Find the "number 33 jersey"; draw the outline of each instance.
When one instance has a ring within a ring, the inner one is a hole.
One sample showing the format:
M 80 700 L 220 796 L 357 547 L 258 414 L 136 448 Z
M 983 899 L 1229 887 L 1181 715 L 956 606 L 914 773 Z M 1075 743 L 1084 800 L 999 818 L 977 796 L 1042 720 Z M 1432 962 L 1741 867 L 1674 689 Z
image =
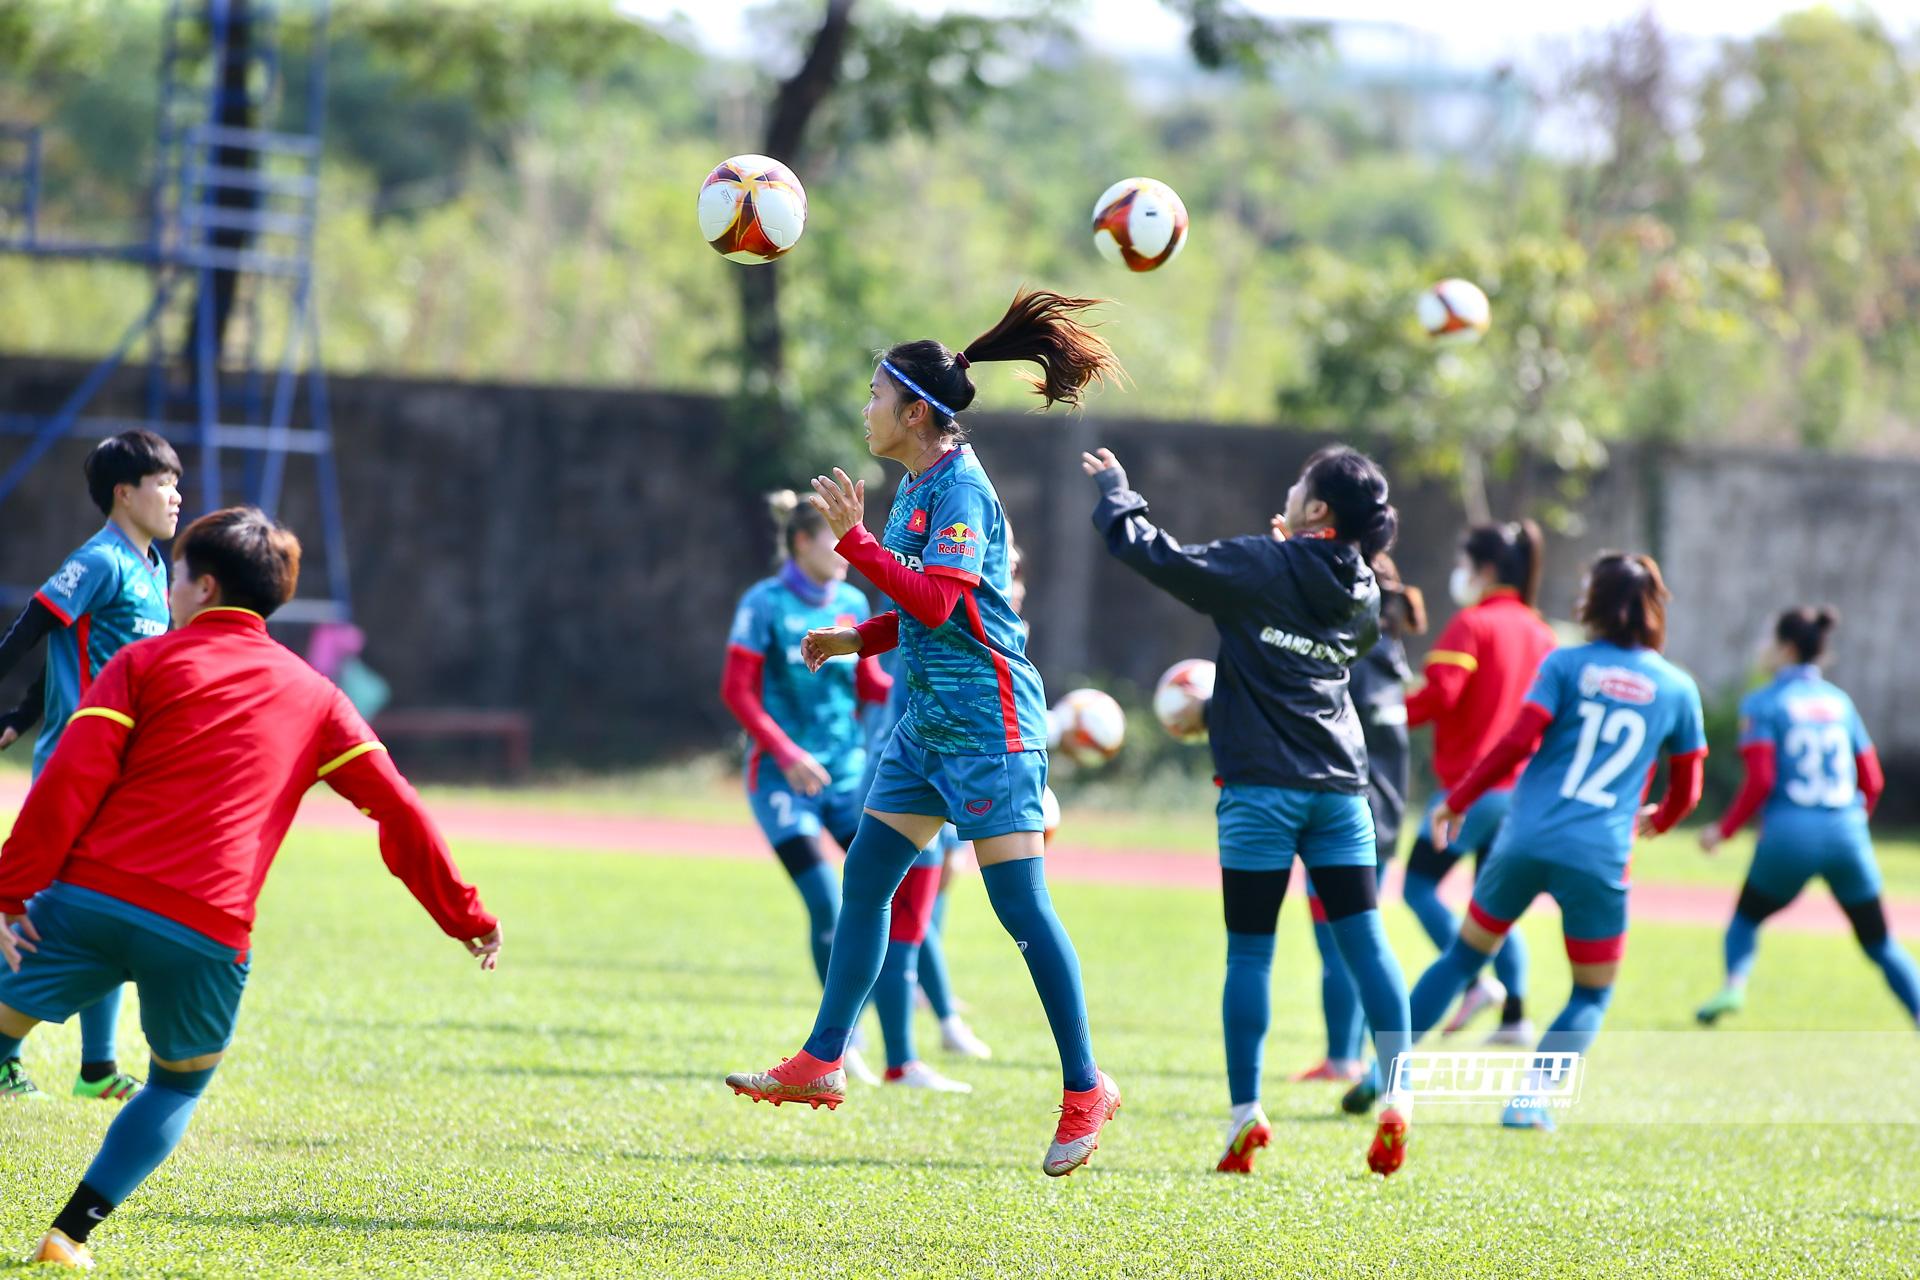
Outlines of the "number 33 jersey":
M 1816 666 L 1784 667 L 1768 685 L 1748 695 L 1741 703 L 1741 748 L 1760 742 L 1772 743 L 1778 763 L 1778 781 L 1770 794 L 1762 819 L 1763 829 L 1771 829 L 1787 821 L 1802 829 L 1806 823 L 1858 821 L 1865 815 L 1855 760 L 1873 747 L 1854 704 L 1846 693 L 1822 678 Z
M 1597 642 L 1553 652 L 1544 660 L 1527 699 L 1552 715 L 1538 751 L 1527 765 L 1513 793 L 1512 808 L 1498 841 L 1541 859 L 1575 866 L 1620 880 L 1625 878 L 1638 814 L 1659 758 L 1701 752 L 1706 746 L 1700 695 L 1692 678 L 1654 651 Z

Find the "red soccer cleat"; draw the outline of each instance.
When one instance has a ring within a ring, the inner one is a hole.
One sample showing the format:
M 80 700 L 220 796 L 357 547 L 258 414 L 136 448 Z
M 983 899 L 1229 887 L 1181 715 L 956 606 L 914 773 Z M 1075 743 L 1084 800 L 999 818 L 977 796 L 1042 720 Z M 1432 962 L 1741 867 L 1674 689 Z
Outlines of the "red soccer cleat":
M 1337 1063 L 1329 1058 L 1290 1077 L 1290 1083 L 1334 1082 L 1352 1084 L 1363 1078 L 1366 1073 L 1365 1063 L 1356 1061 Z
M 1271 1144 L 1272 1132 L 1268 1119 L 1257 1106 L 1253 1114 L 1231 1132 L 1226 1148 L 1216 1165 L 1216 1172 L 1250 1174 L 1253 1170 L 1253 1164 L 1256 1151 Z
M 803 1052 L 799 1056 L 787 1059 L 767 1072 L 729 1074 L 725 1081 L 736 1094 L 779 1106 L 787 1102 L 803 1103 L 815 1109 L 825 1105 L 831 1112 L 844 1101 L 846 1093 L 846 1075 L 839 1062 L 827 1063 Z
M 1121 1107 L 1121 1093 L 1116 1083 L 1103 1072 L 1099 1072 L 1097 1085 L 1091 1090 L 1064 1093 L 1060 1117 L 1053 1140 L 1043 1161 L 1043 1172 L 1052 1177 L 1068 1176 L 1087 1163 L 1098 1146 L 1098 1134 Z
M 1409 1124 L 1400 1110 L 1390 1104 L 1380 1114 L 1376 1134 L 1367 1154 L 1367 1161 L 1370 1171 L 1386 1177 L 1399 1170 L 1404 1163 L 1409 1136 Z

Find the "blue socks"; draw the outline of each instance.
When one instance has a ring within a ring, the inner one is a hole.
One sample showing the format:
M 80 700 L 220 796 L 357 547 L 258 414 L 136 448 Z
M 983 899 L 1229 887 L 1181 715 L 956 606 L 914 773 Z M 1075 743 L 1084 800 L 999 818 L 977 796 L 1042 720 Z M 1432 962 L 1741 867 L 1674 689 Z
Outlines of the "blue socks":
M 1445 952 L 1457 935 L 1457 926 L 1453 914 L 1441 901 L 1438 894 L 1438 880 L 1409 872 L 1403 880 L 1403 898 L 1438 950 Z
M 1447 1010 L 1472 982 L 1489 958 L 1456 937 L 1449 947 L 1433 962 L 1416 983 L 1410 997 L 1411 1030 L 1415 1043 L 1441 1021 Z
M 934 1015 L 943 1020 L 955 1013 L 945 960 L 942 934 L 947 905 L 947 893 L 941 892 L 936 896 L 929 929 L 920 949 L 918 969 L 918 985 L 925 994 Z
M 873 991 L 873 1004 L 881 1024 L 888 1068 L 899 1068 L 916 1058 L 912 1033 L 913 992 L 915 988 L 917 963 L 923 945 L 894 940 L 889 941 L 880 974 Z
M 1355 984 L 1366 1020 L 1371 1028 L 1382 1069 L 1390 1073 L 1390 1064 L 1402 1053 L 1411 1048 L 1409 998 L 1402 972 L 1388 942 L 1377 906 L 1328 923 L 1329 928 Z
M 1341 956 L 1330 923 L 1314 921 L 1313 932 L 1322 963 L 1321 992 L 1324 1019 L 1327 1031 L 1327 1058 L 1332 1061 L 1357 1061 L 1362 1057 L 1365 1025 L 1360 1008 L 1358 990 Z M 1229 956 L 1233 952 L 1230 933 Z
M 887 952 L 892 896 L 920 851 L 905 837 L 875 818 L 863 817 L 844 864 L 841 910 L 835 931 L 821 1005 L 804 1051 L 828 1063 L 842 1058 L 861 1011 L 879 976 Z
M 1586 1054 L 1597 1035 L 1612 996 L 1613 987 L 1589 987 L 1575 983 L 1568 1003 L 1543 1036 L 1539 1048 L 1546 1051 Z
M 183 1136 L 192 1113 L 216 1069 L 182 1073 L 165 1070 L 154 1063 L 146 1087 L 124 1104 L 108 1129 L 100 1150 L 84 1176 L 84 1183 L 113 1205 L 121 1204 L 169 1156 Z
M 1755 961 L 1759 924 L 1737 911 L 1729 922 L 1724 941 L 1724 961 L 1728 984 L 1744 983 Z
M 1920 973 L 1910 955 L 1891 938 L 1884 938 L 1874 946 L 1866 948 L 1867 954 L 1881 969 L 1890 987 L 1911 1016 L 1920 1019 Z
M 1083 1092 L 1098 1085 L 1077 958 L 1071 942 L 1055 914 L 1044 880 L 1043 858 L 1037 856 L 982 867 L 982 876 L 996 916 L 1021 949 L 1052 1030 L 1061 1060 L 1064 1089 Z M 903 873 L 910 858 L 900 864 Z
M 124 990 L 124 986 L 116 986 L 106 995 L 78 1012 L 82 1038 L 81 1059 L 83 1063 L 109 1063 L 116 1060 L 117 1028 Z
M 1505 988 L 1507 996 L 1511 999 L 1524 998 L 1527 987 L 1527 970 L 1529 957 L 1522 935 L 1517 930 L 1510 931 L 1492 958 L 1492 965 L 1496 976 Z
M 19 1057 L 24 1042 L 22 1038 L 0 1035 L 0 1062 L 2 1062 Z
M 1270 978 L 1276 943 L 1274 935 L 1227 932 L 1226 973 L 1222 997 L 1222 1018 L 1231 1102 L 1236 1107 L 1259 1099 L 1263 1046 L 1270 1019 Z
M 810 946 L 817 972 L 823 983 L 826 979 L 840 907 L 840 885 L 833 868 L 824 862 L 819 862 L 793 879 L 808 912 Z

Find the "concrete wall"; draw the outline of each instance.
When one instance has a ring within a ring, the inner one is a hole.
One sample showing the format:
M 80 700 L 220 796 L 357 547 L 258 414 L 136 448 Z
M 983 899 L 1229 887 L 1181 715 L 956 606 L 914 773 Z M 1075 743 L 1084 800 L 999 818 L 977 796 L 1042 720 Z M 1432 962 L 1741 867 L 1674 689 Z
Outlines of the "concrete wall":
M 725 628 L 738 592 L 767 569 L 772 537 L 755 497 L 725 493 L 707 463 L 723 406 L 706 398 L 653 393 L 336 378 L 332 385 L 358 619 L 371 636 L 367 659 L 393 682 L 398 705 L 522 706 L 536 716 L 536 751 L 543 761 L 636 761 L 714 745 L 731 731 L 715 695 Z M 1771 614 L 1788 602 L 1834 602 L 1845 615 L 1833 674 L 1854 693 L 1887 755 L 1920 782 L 1920 680 L 1907 656 L 1920 588 L 1920 462 L 1703 452 L 1652 458 L 1624 450 L 1579 502 L 1580 536 L 1553 540 L 1544 606 L 1565 617 L 1584 561 L 1603 545 L 1655 550 L 1676 593 L 1670 652 L 1712 693 L 1737 687 Z M 1089 527 L 1093 488 L 1077 471 L 1078 452 L 1096 442 L 1114 447 L 1167 526 L 1190 541 L 1261 528 L 1318 438 L 1280 431 L 1111 418 L 983 414 L 973 434 L 1031 559 L 1033 654 L 1055 692 L 1089 675 L 1147 686 L 1174 659 L 1213 652 L 1209 624 L 1110 562 Z M 97 525 L 79 483 L 80 440 L 54 451 L 0 513 L 0 583 L 36 582 Z M 1451 487 L 1402 483 L 1400 565 L 1427 592 L 1438 624 L 1450 610 L 1444 591 L 1462 523 Z M 78 365 L 0 359 L 0 406 L 17 412 L 53 404 L 78 380 Z M 298 470 L 283 515 L 316 543 L 311 497 Z M 1497 506 L 1512 511 L 1547 489 L 1544 475 L 1523 475 L 1499 488 Z M 0 440 L 0 464 L 15 455 L 18 440 Z M 850 437 L 848 463 L 865 457 Z

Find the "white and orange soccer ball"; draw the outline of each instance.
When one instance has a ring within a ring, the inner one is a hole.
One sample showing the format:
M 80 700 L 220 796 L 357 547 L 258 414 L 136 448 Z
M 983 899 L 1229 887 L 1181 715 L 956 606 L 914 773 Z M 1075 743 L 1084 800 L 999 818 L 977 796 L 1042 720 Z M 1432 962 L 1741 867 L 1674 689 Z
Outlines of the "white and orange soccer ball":
M 1065 695 L 1049 713 L 1050 743 L 1080 766 L 1093 767 L 1111 760 L 1125 743 L 1126 717 L 1119 704 L 1109 695 L 1096 689 L 1079 689 Z
M 1104 258 L 1138 272 L 1152 271 L 1172 261 L 1183 250 L 1189 234 L 1189 217 L 1183 202 L 1170 186 L 1151 178 L 1135 177 L 1113 184 L 1096 202 L 1091 220 L 1095 246 Z
M 1206 711 L 1214 690 L 1216 671 L 1214 662 L 1203 659 L 1190 659 L 1178 663 L 1165 672 L 1158 683 L 1153 700 L 1154 714 L 1171 737 L 1182 742 L 1198 742 L 1207 739 Z
M 751 264 L 772 262 L 792 249 L 804 233 L 807 217 L 807 198 L 798 177 L 781 162 L 756 153 L 731 157 L 714 168 L 703 182 L 698 199 L 698 215 L 702 234 L 715 250 L 732 261 Z
M 1057 797 L 1050 786 L 1044 789 L 1042 798 L 1043 816 L 1043 843 L 1051 844 L 1062 821 L 1062 810 Z
M 1476 285 L 1464 279 L 1448 278 L 1438 282 L 1421 294 L 1417 304 L 1417 313 L 1421 325 L 1436 342 L 1452 345 L 1468 345 L 1479 341 L 1489 329 L 1491 317 L 1490 303 L 1485 293 Z

